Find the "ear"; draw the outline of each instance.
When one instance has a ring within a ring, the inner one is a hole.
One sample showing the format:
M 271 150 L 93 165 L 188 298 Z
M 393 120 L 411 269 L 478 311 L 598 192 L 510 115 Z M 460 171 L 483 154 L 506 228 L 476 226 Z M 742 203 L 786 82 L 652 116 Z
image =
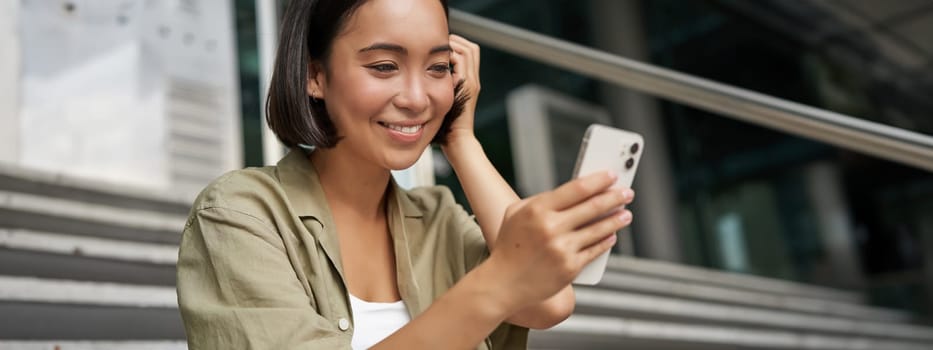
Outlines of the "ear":
M 306 86 L 306 94 L 316 99 L 321 100 L 325 99 L 325 87 L 324 83 L 326 80 L 323 67 L 318 62 L 310 62 L 308 65 L 308 72 Z

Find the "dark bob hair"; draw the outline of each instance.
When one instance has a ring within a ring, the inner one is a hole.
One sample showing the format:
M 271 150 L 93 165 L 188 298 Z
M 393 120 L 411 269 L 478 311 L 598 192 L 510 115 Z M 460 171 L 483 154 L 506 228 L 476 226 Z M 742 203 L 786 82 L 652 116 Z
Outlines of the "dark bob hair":
M 326 68 L 333 41 L 343 28 L 347 20 L 366 0 L 291 0 L 283 15 L 278 47 L 266 103 L 267 123 L 282 143 L 291 148 L 301 145 L 328 148 L 334 147 L 338 141 L 337 131 L 326 109 L 325 101 L 311 98 L 306 92 L 309 64 L 314 61 L 321 62 Z M 433 144 L 444 144 L 452 122 L 462 113 L 464 105 L 468 98 L 462 91 L 462 81 L 454 87 L 455 98 L 452 108 L 444 117 L 440 130 L 432 140 Z M 441 0 L 446 17 L 449 11 L 447 1 Z

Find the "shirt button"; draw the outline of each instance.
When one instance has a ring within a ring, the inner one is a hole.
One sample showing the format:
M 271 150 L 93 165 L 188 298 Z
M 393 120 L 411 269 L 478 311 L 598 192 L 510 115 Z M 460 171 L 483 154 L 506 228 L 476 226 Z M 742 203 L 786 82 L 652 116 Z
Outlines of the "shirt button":
M 338 326 L 341 331 L 345 331 L 349 329 L 350 323 L 346 318 L 340 318 L 338 321 Z

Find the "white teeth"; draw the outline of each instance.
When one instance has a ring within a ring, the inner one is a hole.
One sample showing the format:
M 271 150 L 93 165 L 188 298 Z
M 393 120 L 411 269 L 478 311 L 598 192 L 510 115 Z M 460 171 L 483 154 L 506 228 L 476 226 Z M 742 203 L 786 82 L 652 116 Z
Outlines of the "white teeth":
M 414 134 L 418 132 L 422 127 L 424 125 L 408 126 L 400 126 L 388 124 L 386 124 L 387 127 L 393 130 L 399 131 L 399 132 L 407 134 Z

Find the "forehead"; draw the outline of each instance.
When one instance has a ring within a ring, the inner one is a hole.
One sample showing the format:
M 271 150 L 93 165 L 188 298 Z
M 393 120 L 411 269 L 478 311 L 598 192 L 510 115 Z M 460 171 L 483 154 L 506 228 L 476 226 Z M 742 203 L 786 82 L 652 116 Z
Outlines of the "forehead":
M 335 43 L 340 42 L 354 46 L 371 44 L 373 42 L 390 42 L 407 47 L 431 47 L 448 42 L 448 25 L 443 6 L 439 0 L 370 0 L 359 7 L 347 21 L 341 34 L 336 38 Z

